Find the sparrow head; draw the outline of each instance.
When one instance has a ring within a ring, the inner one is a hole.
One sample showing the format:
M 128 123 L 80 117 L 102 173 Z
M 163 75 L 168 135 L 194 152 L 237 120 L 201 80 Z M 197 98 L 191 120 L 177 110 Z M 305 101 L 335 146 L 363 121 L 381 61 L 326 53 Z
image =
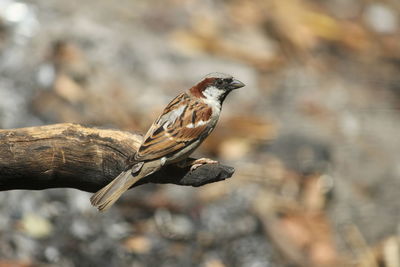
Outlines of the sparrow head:
M 201 81 L 196 85 L 189 90 L 194 96 L 211 100 L 216 100 L 221 103 L 223 102 L 226 97 L 231 91 L 245 86 L 245 84 L 229 75 L 221 73 L 210 73 L 204 77 L 202 81 Z

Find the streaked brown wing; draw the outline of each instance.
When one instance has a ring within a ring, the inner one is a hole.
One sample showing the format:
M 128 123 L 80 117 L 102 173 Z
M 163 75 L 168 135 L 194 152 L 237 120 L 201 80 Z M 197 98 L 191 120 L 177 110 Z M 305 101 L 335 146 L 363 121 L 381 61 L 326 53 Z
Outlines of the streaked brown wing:
M 155 121 L 145 136 L 144 140 L 135 157 L 136 161 L 144 161 L 156 159 L 178 151 L 199 138 L 197 137 L 204 135 L 210 127 L 208 123 L 190 128 L 184 127 L 191 124 L 193 125 L 197 119 L 203 120 L 205 122 L 211 118 L 212 110 L 204 102 L 194 101 L 185 92 L 175 98 L 164 110 L 163 114 Z M 180 105 L 183 103 L 188 104 L 189 105 Z

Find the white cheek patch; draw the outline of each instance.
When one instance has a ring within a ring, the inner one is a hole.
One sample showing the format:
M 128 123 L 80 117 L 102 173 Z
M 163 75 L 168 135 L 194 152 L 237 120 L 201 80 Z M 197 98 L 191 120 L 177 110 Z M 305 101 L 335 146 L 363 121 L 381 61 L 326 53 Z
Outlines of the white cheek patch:
M 210 105 L 215 113 L 216 114 L 220 112 L 221 108 L 220 96 L 222 96 L 225 92 L 213 86 L 212 86 L 210 87 L 209 87 L 203 91 L 203 96 L 204 94 L 205 98 L 203 98 L 203 101 Z
M 225 91 L 217 88 L 213 86 L 211 86 L 207 88 L 203 91 L 203 94 L 207 99 L 212 100 L 216 100 L 225 93 Z

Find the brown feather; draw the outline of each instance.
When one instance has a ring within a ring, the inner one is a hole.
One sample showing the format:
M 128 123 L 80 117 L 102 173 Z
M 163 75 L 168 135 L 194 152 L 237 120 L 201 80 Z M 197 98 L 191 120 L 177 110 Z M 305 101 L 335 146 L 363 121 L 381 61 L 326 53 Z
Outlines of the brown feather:
M 212 109 L 206 104 L 201 101 L 193 101 L 185 92 L 177 97 L 165 108 L 163 113 L 153 124 L 145 135 L 144 140 L 135 157 L 136 161 L 144 161 L 156 159 L 178 151 L 183 148 L 189 143 L 197 140 L 199 136 L 206 135 L 210 126 L 206 123 L 194 128 L 185 127 L 186 125 L 193 124 L 193 120 L 206 122 L 212 117 Z M 164 125 L 163 116 L 177 108 L 178 103 L 181 105 L 187 105 L 187 106 L 179 117 L 174 121 L 169 123 L 165 130 Z

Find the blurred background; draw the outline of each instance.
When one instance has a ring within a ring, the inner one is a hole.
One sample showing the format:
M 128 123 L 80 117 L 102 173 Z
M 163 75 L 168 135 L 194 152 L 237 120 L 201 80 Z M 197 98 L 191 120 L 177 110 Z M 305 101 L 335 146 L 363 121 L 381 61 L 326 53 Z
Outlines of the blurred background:
M 172 185 L 145 185 L 129 191 L 110 211 L 100 215 L 89 203 L 89 193 L 71 189 L 1 192 L 0 197 L 0 266 L 201 266 L 205 267 L 320 266 L 400 266 L 400 164 L 400 2 L 396 0 L 151 0 L 20 1 L 0 0 L 0 128 L 14 128 L 65 122 L 72 122 L 144 133 L 166 104 L 180 92 L 190 87 L 208 73 L 217 71 L 232 74 L 248 86 L 231 94 L 226 101 L 218 127 L 194 155 L 214 158 L 237 169 L 234 176 L 226 181 L 195 188 Z

